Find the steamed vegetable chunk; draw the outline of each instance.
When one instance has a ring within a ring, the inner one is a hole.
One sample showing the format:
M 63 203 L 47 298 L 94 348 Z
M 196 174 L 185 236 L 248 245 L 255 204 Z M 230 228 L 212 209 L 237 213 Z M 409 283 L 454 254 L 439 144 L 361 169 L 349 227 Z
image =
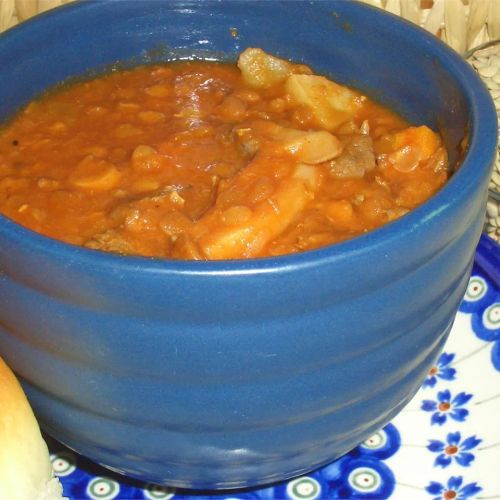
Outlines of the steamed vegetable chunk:
M 199 224 L 195 231 L 203 231 L 199 240 L 203 254 L 212 259 L 245 258 L 257 256 L 271 241 L 282 233 L 314 197 L 314 192 L 319 186 L 319 175 L 313 167 L 306 167 L 285 161 L 279 166 L 290 171 L 276 179 L 276 173 L 272 167 L 275 158 L 258 157 L 233 179 L 221 190 L 215 208 Z M 265 197 L 259 197 L 258 186 L 253 190 L 247 191 L 245 187 L 259 182 L 264 174 L 269 179 L 268 192 Z M 231 195 L 236 192 L 241 192 L 236 204 Z
M 262 49 L 256 48 L 250 48 L 243 51 L 239 57 L 237 65 L 241 71 L 243 79 L 249 87 L 259 89 L 266 89 L 283 82 L 287 77 L 293 73 L 306 73 L 310 75 L 311 71 L 307 66 L 294 64 L 266 53 Z
M 255 152 L 262 148 L 273 151 L 277 154 L 287 154 L 302 162 L 309 164 L 315 164 L 322 163 L 339 155 L 342 150 L 342 145 L 338 138 L 326 131 L 305 131 L 283 127 L 275 123 L 267 121 L 252 122 L 241 128 L 235 129 L 238 139 L 246 150 Z
M 59 89 L 28 105 L 0 134 L 0 211 L 17 222 L 53 238 L 93 249 L 121 254 L 193 260 L 251 258 L 280 255 L 314 249 L 354 237 L 399 218 L 431 196 L 448 180 L 448 157 L 440 136 L 425 125 L 413 126 L 360 93 L 313 72 L 306 66 L 281 59 L 256 48 L 248 48 L 240 55 L 237 66 L 201 61 L 176 62 L 113 73 L 96 79 Z
M 310 75 L 290 75 L 286 82 L 286 89 L 295 104 L 303 105 L 310 109 L 316 121 L 318 126 L 331 131 L 335 130 L 338 126 L 347 121 L 354 118 L 355 114 L 361 103 L 361 98 L 349 89 L 333 82 L 322 76 Z

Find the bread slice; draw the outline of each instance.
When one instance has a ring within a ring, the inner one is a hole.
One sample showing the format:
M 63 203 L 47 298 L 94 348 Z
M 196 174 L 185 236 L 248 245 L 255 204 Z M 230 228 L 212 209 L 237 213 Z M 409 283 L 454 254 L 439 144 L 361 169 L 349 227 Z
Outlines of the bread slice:
M 57 500 L 62 499 L 62 486 L 54 475 L 47 446 L 41 435 L 40 428 L 19 382 L 4 361 L 0 357 L 0 500 Z

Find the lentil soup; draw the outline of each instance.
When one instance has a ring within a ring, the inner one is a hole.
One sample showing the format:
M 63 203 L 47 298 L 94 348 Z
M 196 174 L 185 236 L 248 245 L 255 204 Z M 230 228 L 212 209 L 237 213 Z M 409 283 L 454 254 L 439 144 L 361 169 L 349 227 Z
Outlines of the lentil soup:
M 411 126 L 399 116 L 360 93 L 315 74 L 307 67 L 279 59 L 254 48 L 242 52 L 236 65 L 199 61 L 175 62 L 114 72 L 93 80 L 68 86 L 30 103 L 0 133 L 0 212 L 24 226 L 53 238 L 88 248 L 124 254 L 180 259 L 226 259 L 271 256 L 305 251 L 349 239 L 396 219 L 425 201 L 444 185 L 449 175 L 446 151 L 439 135 L 426 126 Z

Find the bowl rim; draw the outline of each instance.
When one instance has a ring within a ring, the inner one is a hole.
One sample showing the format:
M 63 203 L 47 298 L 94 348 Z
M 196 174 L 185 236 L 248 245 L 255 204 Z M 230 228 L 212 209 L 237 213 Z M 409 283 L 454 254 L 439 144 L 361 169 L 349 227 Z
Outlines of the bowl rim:
M 356 9 L 370 11 L 372 15 L 392 23 L 398 36 L 404 35 L 414 43 L 431 52 L 433 57 L 438 60 L 452 78 L 470 108 L 469 134 L 469 145 L 460 167 L 436 194 L 401 218 L 351 239 L 313 250 L 271 257 L 202 261 L 168 259 L 159 257 L 125 256 L 78 246 L 48 237 L 27 228 L 0 213 L 0 233 L 18 241 L 44 255 L 53 256 L 93 267 L 110 267 L 124 271 L 135 271 L 140 268 L 141 272 L 199 275 L 257 274 L 309 268 L 346 257 L 352 258 L 387 243 L 404 237 L 439 214 L 460 203 L 480 174 L 493 165 L 497 142 L 497 117 L 491 96 L 478 76 L 462 57 L 437 38 L 423 29 L 404 19 L 367 4 L 356 2 L 348 2 Z M 22 35 L 41 24 L 55 24 L 67 14 L 74 15 L 96 7 L 103 3 L 112 3 L 119 0 L 100 0 L 66 4 L 38 15 L 0 34 L 0 46 L 4 40 Z M 342 0 L 329 0 L 331 4 L 343 3 Z M 479 173 L 476 164 L 484 166 Z M 309 4 L 325 4 L 324 0 Z M 240 4 L 246 0 L 235 0 Z M 279 3 L 272 0 L 263 0 L 268 2 Z

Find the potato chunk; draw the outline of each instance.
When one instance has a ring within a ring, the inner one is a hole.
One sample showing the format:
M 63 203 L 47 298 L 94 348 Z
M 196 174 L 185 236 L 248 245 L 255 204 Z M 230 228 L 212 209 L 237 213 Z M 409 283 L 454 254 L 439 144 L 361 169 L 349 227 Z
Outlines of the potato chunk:
M 201 237 L 194 236 L 202 253 L 209 259 L 222 259 L 245 258 L 257 256 L 267 244 L 283 232 L 314 196 L 321 183 L 320 175 L 316 167 L 302 164 L 294 165 L 288 164 L 289 174 L 274 181 L 273 191 L 264 199 L 251 203 L 251 194 L 245 195 L 237 201 L 240 207 L 245 202 L 245 211 L 239 210 L 239 217 L 233 217 L 227 222 L 228 209 L 234 211 L 234 204 L 229 202 L 232 193 L 236 192 L 241 193 L 244 187 L 262 177 L 262 173 L 269 169 L 270 157 L 258 156 L 235 177 L 228 182 L 220 192 L 215 208 L 199 221 L 195 230 Z
M 261 49 L 255 48 L 248 48 L 240 54 L 237 64 L 242 73 L 245 83 L 254 88 L 268 88 L 285 80 L 292 72 L 293 65 L 287 61 L 270 55 L 266 53 Z
M 257 120 L 235 130 L 236 137 L 242 146 L 244 151 L 252 155 L 263 148 L 279 155 L 285 153 L 292 156 L 298 161 L 312 165 L 328 161 L 339 156 L 342 151 L 342 145 L 339 139 L 329 132 L 325 131 L 305 131 L 281 126 L 273 122 Z
M 242 223 L 219 228 L 201 240 L 200 247 L 208 259 L 215 259 L 248 258 L 257 255 L 265 245 L 281 233 L 304 208 L 311 197 L 311 193 L 306 186 L 306 181 L 299 178 L 291 178 L 282 182 L 272 197 L 257 204 L 248 220 Z
M 353 118 L 360 104 L 360 99 L 356 94 L 346 87 L 340 85 L 321 76 L 300 74 L 291 74 L 286 81 L 286 89 L 295 104 L 307 106 L 313 114 L 318 125 L 331 131 L 343 123 Z

